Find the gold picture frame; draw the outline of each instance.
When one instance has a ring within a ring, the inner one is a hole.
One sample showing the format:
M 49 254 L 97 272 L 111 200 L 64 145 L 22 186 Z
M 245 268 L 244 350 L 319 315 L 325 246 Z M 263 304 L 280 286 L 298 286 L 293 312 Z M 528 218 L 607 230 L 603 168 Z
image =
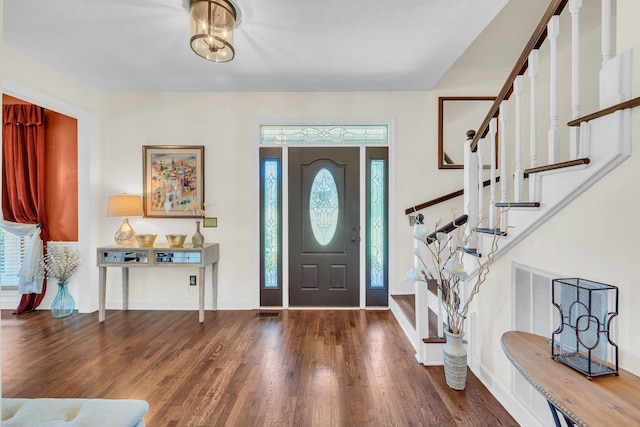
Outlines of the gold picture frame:
M 204 146 L 180 145 L 163 146 L 157 145 L 143 146 L 143 209 L 145 217 L 168 218 L 193 217 L 193 212 L 188 211 L 187 208 L 196 206 L 202 210 L 204 205 Z

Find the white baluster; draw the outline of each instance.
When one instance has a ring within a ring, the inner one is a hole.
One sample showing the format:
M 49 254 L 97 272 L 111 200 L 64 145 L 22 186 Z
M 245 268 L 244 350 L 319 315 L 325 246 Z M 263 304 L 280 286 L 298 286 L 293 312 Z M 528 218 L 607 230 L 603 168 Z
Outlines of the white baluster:
M 501 203 L 508 203 L 508 198 L 507 200 L 509 174 L 507 168 L 506 150 L 507 140 L 508 108 L 507 101 L 502 101 L 499 110 L 499 116 L 500 124 L 499 128 L 500 134 L 499 142 L 500 154 L 499 162 L 500 170 L 501 196 Z M 501 215 L 499 227 L 502 230 L 506 230 L 508 225 L 506 212 Z
M 468 221 L 466 225 L 466 236 L 467 240 L 465 248 L 473 252 L 477 247 L 477 242 L 476 233 L 472 231 L 475 227 L 478 216 L 478 196 L 479 192 L 478 185 L 478 158 L 475 154 L 471 152 L 471 145 L 476 131 L 471 130 L 467 132 L 467 139 L 464 143 L 464 206 L 465 212 L 468 216 Z
M 514 176 L 515 180 L 514 185 L 514 202 L 523 202 L 523 191 L 524 179 L 522 163 L 522 121 L 521 112 L 522 108 L 521 104 L 522 98 L 522 75 L 518 75 L 515 79 L 513 84 L 515 97 L 515 169 Z
M 484 164 L 483 157 L 485 140 L 482 138 L 478 140 L 476 153 L 478 160 L 478 217 L 476 221 L 476 227 L 483 227 L 484 205 L 484 198 L 483 175 Z
M 601 32 L 602 60 L 602 67 L 604 68 L 607 62 L 611 59 L 612 45 L 611 13 L 611 0 L 601 0 Z
M 551 164 L 559 162 L 559 142 L 558 119 L 557 66 L 557 40 L 559 33 L 559 16 L 554 15 L 548 23 L 547 28 L 548 38 L 550 42 L 550 125 L 548 141 L 548 163 Z
M 539 65 L 539 51 L 536 49 L 530 53 L 528 60 L 528 73 L 530 81 L 530 168 L 534 168 L 537 167 L 537 116 L 536 112 L 537 108 L 537 100 L 536 96 L 537 84 L 537 77 Z M 529 201 L 532 202 L 536 201 L 536 195 L 535 193 L 537 174 L 533 174 L 529 176 Z
M 489 228 L 494 229 L 496 228 L 497 218 L 497 208 L 495 207 L 496 199 L 496 171 L 497 173 L 496 154 L 497 120 L 495 117 L 490 120 L 489 125 L 490 157 L 490 200 L 489 223 Z
M 582 0 L 570 0 L 569 6 L 572 22 L 572 30 L 571 45 L 572 43 L 571 57 L 572 93 L 571 91 L 572 105 L 572 119 L 576 119 L 580 117 L 580 29 L 580 10 L 582 6 Z M 579 141 L 579 127 L 570 127 L 570 159 L 574 159 L 578 158 L 580 154 Z
M 420 363 L 424 361 L 421 349 L 422 343 L 422 338 L 429 338 L 429 321 L 428 310 L 416 310 L 416 338 L 415 347 L 417 350 L 417 358 Z M 416 307 L 428 307 L 428 295 L 426 283 L 420 281 L 414 282 L 415 298 L 415 303 Z M 422 249 L 422 245 L 418 239 L 413 239 L 413 249 L 418 252 Z M 421 223 L 417 214 L 416 216 L 416 221 L 413 228 L 414 234 L 421 227 L 425 227 Z M 417 255 L 413 257 L 413 267 L 422 269 L 423 268 Z

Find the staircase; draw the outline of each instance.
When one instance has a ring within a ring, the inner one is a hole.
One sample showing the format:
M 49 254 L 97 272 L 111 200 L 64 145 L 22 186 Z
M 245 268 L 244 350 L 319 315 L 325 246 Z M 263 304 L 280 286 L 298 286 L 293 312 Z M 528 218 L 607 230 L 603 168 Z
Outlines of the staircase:
M 431 206 L 450 199 L 463 197 L 459 210 L 469 216 L 466 233 L 470 236 L 470 252 L 464 257 L 481 257 L 487 253 L 494 235 L 500 236 L 496 258 L 505 253 L 631 155 L 631 108 L 640 105 L 640 98 L 631 99 L 631 51 L 611 58 L 611 0 L 601 0 L 601 46 L 581 46 L 582 37 L 579 29 L 582 0 L 553 0 L 522 52 L 482 124 L 471 123 L 465 144 L 464 189 L 406 209 L 405 213 L 417 218 Z M 438 297 L 425 283 L 417 282 L 414 295 L 392 296 L 390 307 L 416 349 L 416 360 L 426 365 L 442 364 L 443 318 Z M 590 89 L 580 92 L 580 82 L 588 72 L 599 83 L 599 110 L 587 115 L 581 116 L 581 96 Z M 600 56 L 599 70 L 586 70 L 581 65 L 580 52 Z M 561 35 L 559 27 L 560 16 L 563 12 L 570 14 L 571 28 Z M 473 312 L 469 312 L 467 323 L 468 345 L 473 346 Z M 565 61 L 570 67 L 559 67 L 562 60 L 559 51 L 569 56 Z M 539 101 L 542 89 L 548 90 L 543 106 Z M 559 112 L 559 105 L 567 105 L 567 111 Z M 544 63 L 549 68 L 543 71 L 538 68 Z M 547 112 L 544 119 L 538 116 L 541 111 Z M 546 164 L 539 166 L 539 159 L 546 159 Z M 529 155 L 527 160 L 523 160 L 525 150 Z M 559 125 L 566 115 L 565 125 Z

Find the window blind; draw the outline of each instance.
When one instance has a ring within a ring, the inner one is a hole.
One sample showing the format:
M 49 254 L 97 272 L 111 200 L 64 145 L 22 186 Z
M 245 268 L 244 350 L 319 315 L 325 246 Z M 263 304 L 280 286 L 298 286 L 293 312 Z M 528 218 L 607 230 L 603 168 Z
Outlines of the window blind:
M 17 275 L 22 264 L 25 254 L 28 242 L 28 237 L 21 237 L 5 231 L 4 229 L 0 229 L 0 286 L 15 286 L 19 283 Z

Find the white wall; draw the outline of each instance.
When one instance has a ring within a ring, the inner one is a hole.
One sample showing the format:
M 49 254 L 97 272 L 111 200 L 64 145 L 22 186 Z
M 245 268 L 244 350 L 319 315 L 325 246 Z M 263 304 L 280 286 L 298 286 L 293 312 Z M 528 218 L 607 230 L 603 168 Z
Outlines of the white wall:
M 205 146 L 205 196 L 208 215 L 218 217 L 218 228 L 202 229 L 207 241 L 220 243 L 219 285 L 219 308 L 257 308 L 259 295 L 259 241 L 258 170 L 256 125 L 257 121 L 275 119 L 309 121 L 310 117 L 320 120 L 367 120 L 371 117 L 395 118 L 397 131 L 395 152 L 398 165 L 402 165 L 397 177 L 397 187 L 390 190 L 399 200 L 399 207 L 409 206 L 408 198 L 420 203 L 430 182 L 435 182 L 433 170 L 423 164 L 436 164 L 435 138 L 427 136 L 435 133 L 435 103 L 428 93 L 276 93 L 134 94 L 104 95 L 102 123 L 104 127 L 102 147 L 108 147 L 101 159 L 101 168 L 106 171 L 101 182 L 101 194 L 98 210 L 103 211 L 107 195 L 123 191 L 140 194 L 142 185 L 142 145 L 194 144 Z M 186 271 L 177 270 L 157 272 L 132 270 L 131 306 L 150 308 L 195 308 L 196 295 L 188 286 Z M 192 233 L 195 227 L 191 219 L 139 219 L 131 220 L 136 231 L 158 233 L 160 242 L 164 234 L 172 232 Z M 101 241 L 108 242 L 119 220 L 105 218 L 102 222 L 106 225 L 101 232 Z M 392 224 L 393 232 L 405 237 L 408 227 L 401 209 L 393 208 L 400 211 L 398 224 Z M 412 183 L 409 170 L 423 170 L 424 185 Z M 116 301 L 120 298 L 118 286 L 110 286 L 107 300 Z M 434 192 L 441 190 L 432 185 Z M 118 276 L 109 282 L 119 281 Z
M 160 93 L 153 94 L 135 93 L 101 94 L 93 91 L 19 53 L 4 47 L 2 56 L 7 59 L 3 73 L 13 95 L 59 111 L 74 117 L 84 114 L 94 133 L 79 141 L 80 147 L 88 147 L 80 160 L 80 181 L 85 191 L 80 196 L 81 223 L 88 224 L 86 233 L 80 233 L 80 241 L 86 255 L 82 270 L 75 276 L 78 285 L 72 291 L 79 301 L 81 312 L 97 309 L 97 269 L 95 265 L 95 246 L 109 244 L 121 220 L 105 216 L 108 195 L 121 193 L 142 194 L 142 145 L 194 144 L 205 146 L 205 196 L 208 216 L 218 216 L 218 227 L 202 229 L 207 241 L 221 243 L 219 271 L 219 308 L 258 308 L 258 170 L 256 124 L 261 119 L 365 119 L 373 117 L 394 118 L 396 123 L 395 148 L 398 170 L 395 188 L 390 189 L 398 204 L 394 208 L 399 221 L 391 226 L 391 233 L 397 235 L 396 247 L 410 247 L 409 227 L 404 217 L 404 208 L 460 187 L 461 182 L 438 183 L 436 167 L 437 99 L 430 93 Z M 165 269 L 160 272 L 131 269 L 130 308 L 161 309 L 195 309 L 197 305 L 197 290 L 188 286 L 189 269 Z M 131 223 L 137 231 L 158 233 L 160 242 L 164 234 L 179 232 L 191 234 L 195 228 L 193 221 L 180 219 L 154 219 L 132 218 Z M 109 270 L 108 280 L 107 307 L 118 308 L 121 303 L 120 276 L 118 270 Z M 390 267 L 392 284 L 402 279 L 412 259 L 408 255 Z M 210 289 L 205 300 L 210 301 Z
M 96 160 L 99 155 L 98 132 L 100 124 L 98 120 L 100 97 L 98 93 L 55 71 L 43 66 L 39 63 L 17 52 L 2 45 L 2 92 L 78 119 L 78 166 L 79 180 L 78 225 L 79 247 L 85 260 L 70 282 L 70 289 L 77 302 L 76 306 L 82 311 L 90 311 L 97 307 L 97 287 L 89 285 L 97 282 L 97 270 L 95 266 L 95 247 L 98 241 L 97 235 L 95 203 L 97 195 L 95 191 L 100 171 Z M 55 286 L 48 286 L 47 293 L 40 307 L 49 307 L 57 290 Z M 3 308 L 16 308 L 14 301 L 3 301 Z

